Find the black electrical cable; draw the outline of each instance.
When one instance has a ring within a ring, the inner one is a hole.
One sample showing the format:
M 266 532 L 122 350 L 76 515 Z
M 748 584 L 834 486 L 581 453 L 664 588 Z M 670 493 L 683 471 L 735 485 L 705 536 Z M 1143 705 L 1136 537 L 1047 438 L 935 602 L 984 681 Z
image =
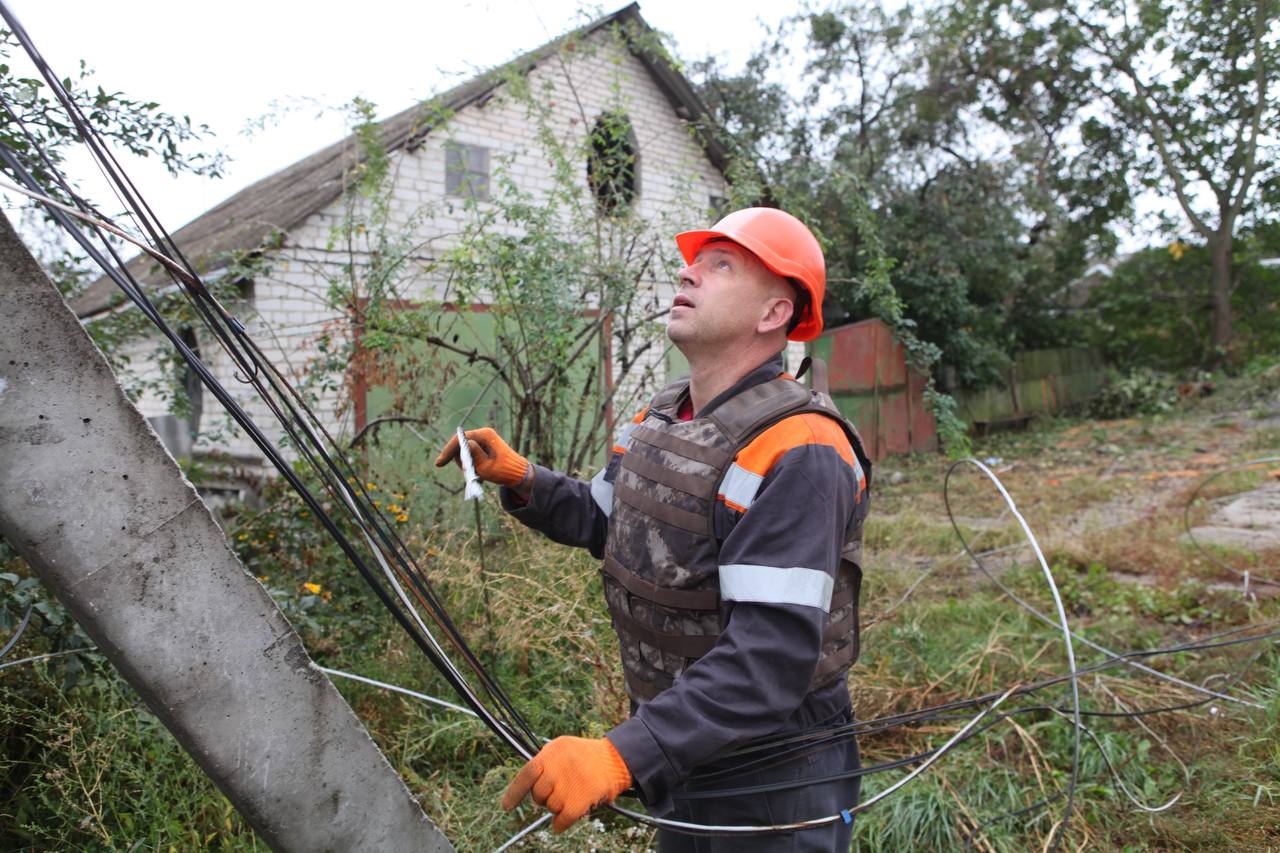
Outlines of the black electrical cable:
M 268 459 L 303 497 L 309 508 L 337 541 L 398 621 L 462 696 L 468 693 L 450 664 L 418 632 L 327 514 L 244 412 L 217 382 L 205 366 L 183 343 L 168 325 L 132 277 L 110 243 L 103 238 L 115 263 L 108 261 L 63 212 L 50 207 L 50 215 L 64 227 L 99 266 L 110 276 L 126 295 L 169 340 L 219 402 L 223 404 Z M 235 361 L 249 376 L 251 382 L 258 374 L 258 351 L 247 355 L 237 350 L 235 332 L 242 333 L 243 327 L 213 300 L 202 286 L 184 290 L 181 285 L 199 281 L 198 276 L 189 273 L 177 279 L 180 287 Z M 284 398 L 290 415 L 285 415 L 266 389 L 259 387 L 260 394 L 279 419 L 295 444 L 314 466 L 318 460 L 293 424 L 306 422 L 301 414 Z M 517 750 L 530 755 L 536 740 L 517 714 L 515 726 L 505 723 L 494 724 L 492 717 L 484 715 L 491 728 L 505 739 L 510 739 L 509 729 L 515 728 L 521 735 Z M 0 150 L 0 156 L 13 173 L 32 190 L 39 191 L 40 187 L 13 152 Z M 367 535 L 371 526 L 386 543 L 387 526 L 378 526 L 377 515 L 366 506 L 355 513 L 357 523 Z M 438 622 L 443 615 L 443 627 L 455 646 L 466 647 L 440 606 L 432 608 Z M 419 572 L 406 572 L 420 591 L 426 585 Z M 487 692 L 494 694 L 496 686 L 487 675 L 481 678 Z M 332 472 L 338 469 L 321 447 L 319 453 Z M 320 472 L 322 480 L 336 499 L 337 493 L 333 483 Z M 59 177 L 64 192 L 75 200 L 75 195 Z M 42 69 L 50 84 L 56 86 L 56 77 Z M 233 334 L 229 335 L 218 319 L 226 319 Z M 86 125 L 78 125 L 82 134 L 93 135 Z M 59 173 L 45 157 L 46 165 L 55 176 Z M 506 712 L 513 710 L 509 702 L 499 701 Z M 6 10 L 0 6 L 11 26 L 16 24 Z M 21 124 L 16 114 L 6 103 L 4 108 Z M 428 601 L 435 601 L 435 596 L 428 591 L 424 594 Z M 397 549 L 402 557 L 408 552 L 402 545 Z M 474 662 L 474 655 L 463 654 Z M 33 150 L 41 151 L 37 143 Z
M 890 763 L 883 766 L 873 766 L 862 771 L 863 775 L 870 772 L 875 772 L 879 770 L 884 770 L 902 766 L 906 764 L 920 761 L 932 754 L 933 753 L 924 753 L 919 756 L 917 756 L 897 762 Z M 1150 654 L 1160 653 L 1157 651 L 1150 652 L 1137 652 L 1122 656 L 1116 656 L 1118 659 L 1124 657 L 1138 657 Z M 137 291 L 132 289 L 129 285 L 134 284 L 131 282 L 122 284 L 126 293 L 132 295 L 130 296 L 136 295 Z M 11 168 L 16 167 L 20 168 L 21 164 L 7 157 L 6 156 L 6 161 Z M 1186 648 L 1207 647 L 1203 644 L 1187 644 Z M 158 316 L 158 313 L 153 308 L 149 316 L 154 317 Z M 78 230 L 73 225 L 69 230 L 78 235 Z M 996 722 L 992 722 L 978 731 L 984 731 Z M 967 740 L 971 737 L 976 736 L 973 732 L 964 738 Z M 1055 680 L 1062 681 L 1070 676 L 1063 676 Z M 907 721 L 903 720 L 894 723 L 894 725 L 900 725 Z M 971 707 L 976 703 L 972 700 L 966 703 Z M 1008 712 L 1011 713 L 1023 713 L 1027 710 L 1031 710 L 1030 708 L 1016 712 Z M 93 250 L 93 248 L 85 243 L 81 243 L 88 249 Z M 297 432 L 291 430 L 291 434 L 300 438 Z M 1148 712 L 1154 713 L 1162 709 L 1154 709 Z M 64 226 L 71 224 L 67 221 L 63 221 Z M 1191 704 L 1201 704 L 1205 701 L 1210 701 L 1208 700 L 1203 700 L 1200 702 Z M 299 446 L 305 446 L 304 442 L 299 442 Z M 316 515 L 320 517 L 324 514 L 320 512 Z M 865 729 L 867 724 L 863 723 L 861 726 Z M 935 713 L 940 709 L 932 709 Z M 390 608 L 395 612 L 395 607 Z M 109 269 L 109 265 L 103 265 Z M 144 308 L 146 311 L 146 306 L 139 306 Z M 377 518 L 376 513 L 373 518 Z M 1240 641 L 1241 642 L 1245 642 L 1250 640 Z M 1126 714 L 1126 716 L 1133 715 L 1131 714 Z M 1252 639 L 1260 639 L 1258 638 L 1249 638 Z M 332 460 L 328 461 L 332 464 Z M 178 348 L 181 352 L 181 347 Z M 1 155 L 4 152 L 0 152 Z M 122 283 L 118 281 L 117 283 Z
M 287 416 L 265 387 L 258 386 L 259 394 L 289 434 L 291 440 L 317 472 L 335 500 L 340 500 L 341 487 L 323 476 L 322 466 L 339 478 L 353 474 L 348 462 L 343 473 L 318 440 L 309 448 L 307 439 L 314 439 L 314 435 L 301 436 L 293 425 L 298 424 L 309 433 L 318 428 L 333 448 L 339 448 L 293 388 L 272 367 L 243 328 L 214 299 L 168 235 L 110 153 L 100 141 L 74 103 L 7 8 L 0 6 L 0 10 L 64 107 L 110 183 L 124 199 L 153 241 L 164 248 L 166 256 L 177 255 L 186 274 L 173 276 L 177 285 L 234 361 L 254 382 L 262 365 L 271 368 L 271 391 L 276 393 L 288 411 Z M 527 747 L 536 741 L 530 729 L 469 650 L 420 571 L 403 572 L 457 650 L 479 676 L 486 691 L 515 722 L 524 735 Z M 365 504 L 352 507 L 355 520 L 365 536 L 376 535 L 385 549 L 398 554 L 401 563 L 413 563 L 410 554 L 382 518 L 368 507 L 369 496 L 360 489 Z M 134 281 L 125 282 L 82 237 L 78 230 L 59 213 L 57 218 L 139 307 L 148 300 Z M 56 177 L 63 191 L 84 209 L 88 207 L 61 178 L 56 166 L 44 157 L 46 168 Z M 32 189 L 39 189 L 14 156 L 5 159 Z M 149 319 L 156 323 L 171 341 L 177 343 L 171 331 L 166 331 L 158 311 L 144 309 Z M 127 268 L 108 241 L 104 241 L 118 268 L 129 278 Z M 207 386 L 209 377 L 203 366 L 191 365 Z M 32 148 L 43 155 L 40 145 L 27 133 Z M 190 362 L 192 353 L 178 345 L 179 353 Z M 263 446 L 253 429 L 246 429 L 258 445 Z M 21 126 L 21 119 L 5 104 L 12 118 Z M 225 329 L 219 320 L 229 321 Z M 278 459 L 271 460 L 280 469 Z M 368 581 L 372 573 L 365 572 Z
M 821 777 L 749 786 L 677 791 L 672 798 L 683 800 L 716 799 L 757 795 L 862 777 L 919 763 L 935 755 L 938 750 L 928 750 L 909 756 Z M 1214 697 L 1204 697 L 1190 702 L 1115 712 L 1081 709 L 1080 715 L 1104 718 L 1134 718 L 1191 709 L 1212 702 Z M 989 722 L 969 732 L 951 746 L 956 746 L 970 740 L 1013 717 L 1031 713 L 1055 713 L 1068 716 L 1072 709 L 1040 704 L 1001 712 Z M 1160 649 L 1146 650 L 1139 653 L 1148 656 L 1218 648 L 1280 637 L 1280 631 L 1267 634 L 1217 643 L 1205 641 Z M 1119 785 L 1123 785 L 1116 768 L 1094 732 L 1086 728 L 1086 733 L 1098 749 L 1109 772 Z M 1033 805 L 983 822 L 992 822 L 1031 811 L 1067 796 L 1065 792 Z M 1027 686 L 1022 690 L 1027 693 L 1045 686 L 1047 681 Z M 1104 662 L 1109 667 L 1121 664 L 1119 658 Z M 741 773 L 746 765 L 735 765 L 730 772 Z M 1242 669 L 1233 676 L 1231 683 L 1239 679 L 1246 670 Z M 935 721 L 945 715 L 932 714 L 926 719 Z M 1217 636 L 1239 633 L 1240 628 Z M 811 744 L 808 749 L 820 748 L 821 744 Z M 1263 649 L 1254 657 L 1254 661 L 1267 650 Z M 1166 805 L 1171 805 L 1179 798 L 1175 796 Z M 900 722 L 884 728 L 897 727 Z M 1055 680 L 1066 680 L 1066 675 Z M 1104 667 L 1094 667 L 1095 672 Z
M 112 260 L 108 260 L 64 213 L 50 207 L 51 213 L 170 342 L 206 386 L 301 497 L 400 624 L 454 688 L 500 738 L 526 756 L 536 748 L 537 738 L 467 645 L 425 577 L 390 524 L 370 504 L 371 500 L 341 449 L 295 389 L 281 376 L 240 323 L 217 302 L 65 90 L 2 2 L 0 11 L 54 90 L 109 183 L 163 257 L 179 259 L 179 271 L 165 265 L 180 291 L 246 377 L 240 381 L 253 385 L 287 433 L 292 444 L 308 463 L 331 499 L 350 508 L 349 516 L 394 584 L 392 569 L 399 572 L 499 708 L 499 716 L 492 716 L 424 626 L 414 625 L 416 609 L 406 598 L 400 601 L 383 586 L 383 580 L 243 409 L 176 334 L 130 273 L 110 241 L 94 226 Z M 993 694 L 908 714 L 851 724 L 838 735 L 842 737 L 953 716 L 956 709 L 1005 700 L 1012 690 L 995 700 Z M 976 726 L 943 748 L 860 771 L 859 775 L 918 763 L 971 738 L 1012 715 L 1047 709 L 1063 711 L 1052 706 L 1035 706 L 1004 712 L 980 728 Z M 1217 698 L 1241 701 L 1150 671 L 1210 696 L 1187 705 L 1120 713 L 1073 711 L 1077 715 L 1137 716 L 1199 705 Z M 0 158 L 35 193 L 41 189 L 13 152 L 0 148 Z M 1021 693 L 1076 679 L 1090 667 L 1017 689 Z M 1117 655 L 1102 648 L 1113 657 L 1104 665 L 1170 651 L 1154 650 Z M 62 189 L 85 213 L 93 212 L 52 169 Z M 792 749 L 811 748 L 837 735 L 824 731 Z M 987 572 L 961 535 L 967 553 Z M 356 489 L 345 487 L 348 477 L 356 480 Z M 1234 642 L 1253 642 L 1267 637 L 1254 637 Z M 1188 643 L 1186 649 L 1212 647 Z M 1065 819 L 1053 844 L 1059 843 Z M 6 102 L 5 109 L 21 122 Z M 955 525 L 948 500 L 947 513 Z M 32 148 L 44 156 L 37 143 Z M 1045 621 L 1052 621 L 1028 607 Z
M 888 715 L 820 730 L 800 733 L 784 739 L 768 739 L 748 745 L 725 755 L 725 760 L 763 754 L 763 758 L 736 762 L 729 768 L 695 774 L 689 778 L 696 782 L 704 782 L 724 775 L 737 774 L 748 769 L 760 769 L 791 759 L 798 754 L 818 746 L 831 745 L 852 736 L 875 734 L 903 726 L 912 726 L 959 716 L 956 712 L 977 707 L 998 697 L 1004 691 L 994 691 L 983 695 L 893 715 Z M 1210 650 L 1280 638 L 1280 630 L 1245 638 L 1220 639 L 1266 626 L 1254 625 L 1219 633 L 1198 641 L 1154 649 L 1132 651 L 1079 669 L 1076 674 L 1081 676 L 1112 669 L 1132 659 Z M 1110 717 L 1132 717 L 1190 709 L 1214 700 L 1211 696 L 1186 703 L 1130 712 L 1116 712 L 1081 709 L 1081 716 Z M 1071 675 L 1060 674 L 1020 686 L 1013 695 L 1028 695 L 1069 680 Z M 1243 676 L 1246 667 L 1231 677 L 1233 682 Z M 1055 706 L 1038 706 L 1048 711 Z

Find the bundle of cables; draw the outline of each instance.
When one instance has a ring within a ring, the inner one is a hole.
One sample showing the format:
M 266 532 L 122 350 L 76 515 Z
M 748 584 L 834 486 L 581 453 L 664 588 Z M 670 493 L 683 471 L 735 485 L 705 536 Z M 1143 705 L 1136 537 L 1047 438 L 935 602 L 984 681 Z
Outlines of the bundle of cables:
M 7 120 L 24 138 L 68 205 L 54 201 L 15 151 L 0 145 L 0 161 L 30 194 L 40 198 L 51 216 L 151 322 L 317 518 L 399 624 L 469 706 L 493 732 L 518 753 L 529 758 L 537 751 L 538 738 L 473 652 L 393 526 L 374 505 L 350 461 L 314 412 L 264 355 L 243 325 L 218 302 L 151 210 L 78 105 L 7 6 L 0 3 L 0 14 L 34 63 L 87 150 L 147 242 L 140 247 L 158 261 L 209 332 L 231 359 L 242 381 L 250 385 L 275 416 L 293 448 L 309 466 L 321 493 L 306 483 L 286 457 L 167 320 L 126 265 L 107 235 L 133 240 L 80 197 L 47 156 L 12 104 L 0 99 Z M 346 526 L 325 510 L 320 493 L 345 510 Z
M 542 742 L 475 654 L 393 526 L 377 508 L 347 456 L 306 402 L 264 355 L 241 323 L 219 303 L 162 225 L 8 7 L 0 1 L 0 13 L 65 111 L 69 121 L 136 227 L 138 237 L 126 233 L 82 199 L 50 160 L 13 106 L 0 98 L 8 122 L 24 135 L 35 162 L 0 144 L 0 163 L 23 186 L 7 188 L 34 197 L 158 330 L 324 527 L 395 620 L 446 679 L 468 707 L 514 754 L 532 758 Z M 688 834 L 749 835 L 809 828 L 846 820 L 890 796 L 960 744 L 1011 717 L 1035 711 L 1056 713 L 1068 719 L 1074 730 L 1071 776 L 1067 791 L 1005 816 L 1024 814 L 1064 797 L 1066 802 L 1050 848 L 1056 850 L 1066 831 L 1078 782 L 1081 734 L 1097 739 L 1081 720 L 1084 716 L 1140 716 L 1191 707 L 1216 699 L 1260 708 L 1257 703 L 1176 678 L 1142 662 L 1153 657 L 1277 638 L 1279 631 L 1235 636 L 1272 625 L 1252 626 L 1188 644 L 1120 654 L 1072 633 L 1055 581 L 1032 532 L 995 474 L 979 461 L 967 460 L 989 478 L 1019 523 L 1054 597 L 1056 615 L 1043 614 L 1002 583 L 962 539 L 966 553 L 1012 600 L 1061 632 L 1068 669 L 1065 674 L 934 707 L 748 744 L 731 755 L 735 771 L 774 763 L 854 736 L 934 720 L 968 720 L 939 747 L 888 762 L 871 765 L 832 778 L 861 776 L 908 767 L 914 768 L 871 798 L 835 814 L 783 826 L 710 826 L 649 816 L 614 804 L 613 810 L 648 825 Z M 309 485 L 280 450 L 172 326 L 120 256 L 108 235 L 134 243 L 158 262 L 192 310 L 283 428 L 291 447 L 309 467 L 316 486 Z M 1177 706 L 1116 712 L 1082 710 L 1078 682 L 1082 674 L 1127 665 L 1203 697 Z M 1071 685 L 1070 707 L 1037 704 L 995 714 L 1004 702 L 1064 683 Z M 1105 659 L 1081 669 L 1075 665 L 1074 642 L 1080 642 L 1102 653 Z M 788 782 L 747 789 L 708 788 L 695 796 L 729 796 L 785 788 Z M 1155 809 L 1129 795 L 1137 806 L 1153 811 L 1170 806 L 1178 797 Z M 339 519 L 324 509 L 327 502 L 342 511 Z M 37 171 L 53 183 L 45 187 L 33 173 Z M 713 782 L 716 774 L 706 773 L 698 781 Z

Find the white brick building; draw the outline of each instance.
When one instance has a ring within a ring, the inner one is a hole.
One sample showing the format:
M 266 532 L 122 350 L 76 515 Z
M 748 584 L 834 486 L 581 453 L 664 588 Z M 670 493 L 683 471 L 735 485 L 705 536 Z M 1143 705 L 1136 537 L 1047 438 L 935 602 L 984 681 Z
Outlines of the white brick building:
M 389 206 L 393 227 L 412 233 L 426 268 L 452 246 L 467 217 L 485 213 L 490 185 L 501 174 L 524 192 L 546 192 L 554 185 L 547 145 L 581 146 L 593 123 L 608 115 L 625 115 L 632 129 L 635 160 L 628 200 L 636 217 L 672 235 L 679 227 L 704 227 L 727 196 L 726 153 L 705 130 L 709 116 L 688 82 L 653 45 L 653 35 L 634 4 L 380 123 L 394 181 Z M 233 309 L 268 356 L 290 380 L 301 381 L 317 355 L 321 333 L 343 319 L 327 300 L 327 279 L 351 259 L 330 244 L 350 205 L 349 185 L 358 154 L 354 138 L 347 138 L 245 189 L 175 233 L 175 242 L 208 279 L 218 276 L 227 256 L 261 252 L 269 271 L 244 284 L 245 299 Z M 350 437 L 366 418 L 362 387 L 348 375 L 344 384 L 322 392 L 320 408 L 335 431 Z M 196 332 L 203 359 L 274 439 L 281 434 L 269 412 L 236 380 L 230 359 Z M 205 435 L 211 421 L 221 417 L 206 396 L 197 452 L 215 450 L 251 465 L 261 461 L 256 448 L 239 432 Z M 105 278 L 72 305 L 86 321 L 114 309 L 119 295 Z M 674 241 L 667 241 L 666 255 L 643 283 L 664 306 L 668 301 L 678 260 Z M 180 448 L 186 424 L 167 419 L 165 401 L 145 394 L 139 404 Z M 411 283 L 407 299 L 437 300 L 446 283 L 427 273 Z M 647 351 L 648 383 L 663 379 L 662 346 Z M 160 369 L 148 355 L 152 345 L 139 344 L 133 368 L 141 374 Z M 512 89 L 512 80 L 526 81 L 541 118 Z M 142 259 L 130 265 L 140 281 L 161 281 Z M 593 187 L 584 161 L 576 178 L 589 198 Z M 469 209 L 468 192 L 482 199 Z

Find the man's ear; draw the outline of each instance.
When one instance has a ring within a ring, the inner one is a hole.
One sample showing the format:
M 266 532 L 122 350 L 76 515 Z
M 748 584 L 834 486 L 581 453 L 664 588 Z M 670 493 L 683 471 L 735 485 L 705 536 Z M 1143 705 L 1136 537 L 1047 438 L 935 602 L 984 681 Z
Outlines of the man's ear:
M 772 297 L 766 301 L 760 320 L 757 326 L 757 333 L 762 334 L 772 333 L 778 329 L 786 329 L 794 312 L 794 303 L 792 299 L 781 297 Z

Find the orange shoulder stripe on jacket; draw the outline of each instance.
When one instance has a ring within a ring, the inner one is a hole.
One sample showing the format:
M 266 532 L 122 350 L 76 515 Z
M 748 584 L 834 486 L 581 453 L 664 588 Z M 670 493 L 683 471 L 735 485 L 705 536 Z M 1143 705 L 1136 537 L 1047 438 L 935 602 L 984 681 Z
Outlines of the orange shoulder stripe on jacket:
M 805 413 L 789 417 L 766 429 L 738 454 L 735 460 L 737 465 L 762 477 L 767 475 L 777 461 L 788 451 L 798 446 L 813 444 L 831 446 L 848 465 L 856 471 L 861 467 L 856 462 L 851 445 L 842 427 L 832 418 L 816 413 Z

